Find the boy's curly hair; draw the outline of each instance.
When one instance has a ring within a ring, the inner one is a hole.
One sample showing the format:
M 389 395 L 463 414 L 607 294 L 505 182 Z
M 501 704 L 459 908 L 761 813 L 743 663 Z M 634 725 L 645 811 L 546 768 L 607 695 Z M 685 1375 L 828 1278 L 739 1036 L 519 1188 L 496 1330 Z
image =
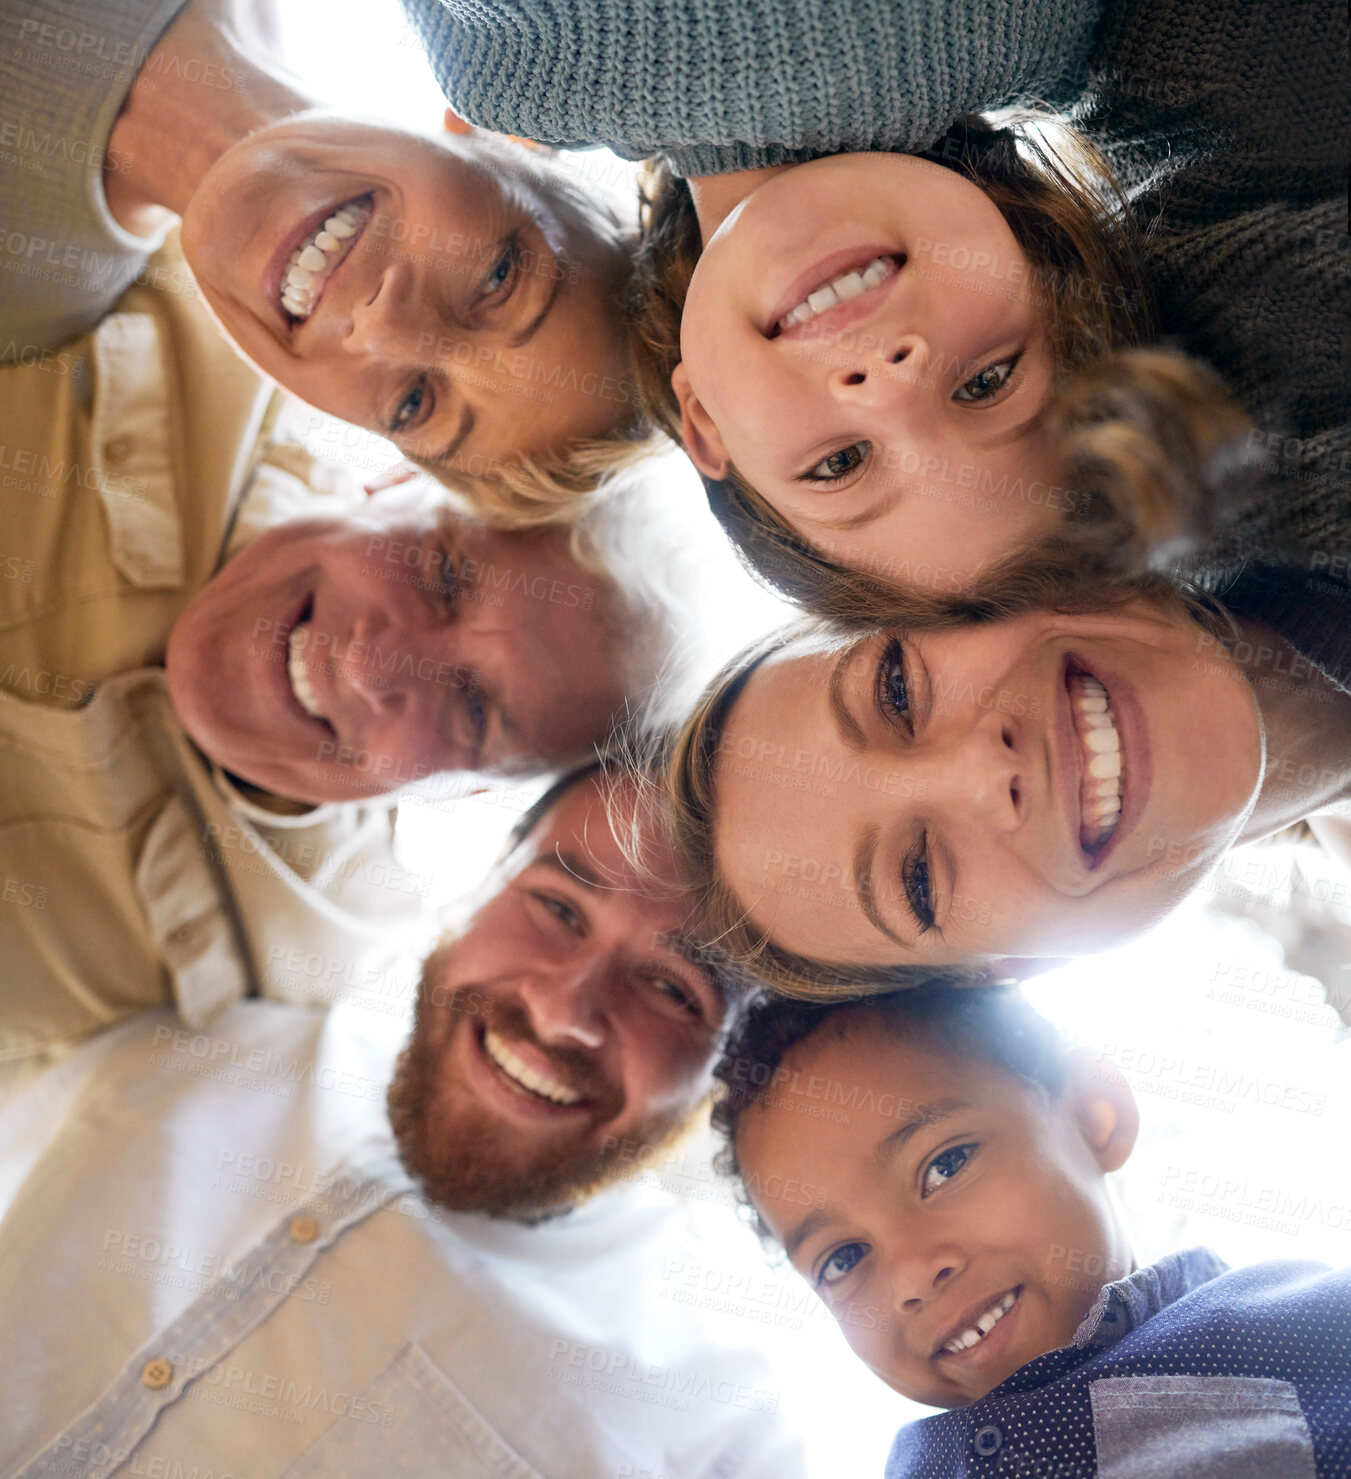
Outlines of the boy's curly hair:
M 741 1179 L 736 1137 L 744 1114 L 756 1106 L 770 1107 L 796 1092 L 795 1076 L 783 1068 L 783 1061 L 796 1046 L 821 1031 L 841 1034 L 863 1014 L 869 1014 L 887 1036 L 902 1040 L 917 1040 L 941 1052 L 992 1066 L 1056 1098 L 1066 1083 L 1068 1046 L 1054 1026 L 1039 1014 L 1016 987 L 984 985 L 964 987 L 932 983 L 889 994 L 823 1004 L 796 1001 L 762 991 L 748 1000 L 713 1072 L 718 1087 L 710 1121 L 724 1141 L 715 1163 L 721 1174 Z M 742 1187 L 742 1197 L 762 1238 L 772 1239 Z M 828 1103 L 831 1085 L 823 1090 Z
M 1156 333 L 1152 303 L 1143 278 L 1131 212 L 1103 157 L 1073 128 L 1033 111 L 1010 111 L 994 122 L 974 114 L 961 118 L 923 157 L 974 181 L 996 203 L 1030 262 L 1030 283 L 1046 313 L 1056 377 L 1055 392 L 1045 415 L 1054 435 L 1063 481 L 1075 497 L 1062 532 L 1032 554 L 1049 571 L 1076 578 L 1160 569 L 1190 542 L 1205 536 L 1245 457 L 1241 449 L 1248 423 L 1214 374 L 1195 361 L 1165 348 L 1144 349 Z M 638 397 L 651 422 L 678 443 L 681 439 L 680 409 L 670 382 L 680 354 L 680 322 L 688 286 L 703 246 L 689 185 L 659 160 L 646 165 L 640 214 L 641 232 L 627 315 Z M 732 467 L 723 480 L 707 482 L 710 506 L 748 568 L 780 595 L 820 615 L 853 622 L 882 601 L 897 605 L 897 587 L 877 574 L 842 568 L 821 554 Z M 967 609 L 968 595 L 911 591 L 903 595 L 915 620 L 930 619 L 943 608 Z M 982 579 L 982 587 L 1005 585 L 1030 552 L 1015 549 Z

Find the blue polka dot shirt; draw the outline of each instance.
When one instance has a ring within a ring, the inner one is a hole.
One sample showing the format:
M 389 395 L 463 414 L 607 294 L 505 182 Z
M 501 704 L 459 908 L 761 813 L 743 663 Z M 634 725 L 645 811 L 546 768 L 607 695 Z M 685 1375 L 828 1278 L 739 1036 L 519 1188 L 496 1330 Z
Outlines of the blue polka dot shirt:
M 1318 1263 L 1284 1261 L 1231 1270 L 1206 1249 L 1178 1253 L 1105 1288 L 1069 1345 L 1030 1361 L 978 1402 L 907 1426 L 898 1433 L 888 1461 L 886 1479 L 1253 1479 L 1351 1479 L 1351 1270 L 1331 1270 Z

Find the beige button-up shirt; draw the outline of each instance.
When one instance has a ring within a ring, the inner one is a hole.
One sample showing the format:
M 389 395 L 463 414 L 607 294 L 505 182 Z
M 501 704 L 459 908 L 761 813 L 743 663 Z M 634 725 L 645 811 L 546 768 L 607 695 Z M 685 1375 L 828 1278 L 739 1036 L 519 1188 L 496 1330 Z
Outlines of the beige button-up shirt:
M 253 530 L 299 510 L 353 495 L 344 479 L 283 439 L 281 399 L 227 345 L 209 318 L 172 239 L 95 331 L 27 364 L 0 368 L 0 1061 L 26 1056 L 144 1008 L 173 1001 L 189 1025 L 201 1027 L 246 993 L 324 1004 L 354 994 L 384 1013 L 400 1010 L 408 987 L 400 959 L 430 882 L 401 868 L 392 851 L 393 814 L 387 805 L 334 804 L 289 817 L 247 800 L 191 744 L 169 706 L 161 664 L 169 630 L 189 599 L 220 565 L 236 522 Z

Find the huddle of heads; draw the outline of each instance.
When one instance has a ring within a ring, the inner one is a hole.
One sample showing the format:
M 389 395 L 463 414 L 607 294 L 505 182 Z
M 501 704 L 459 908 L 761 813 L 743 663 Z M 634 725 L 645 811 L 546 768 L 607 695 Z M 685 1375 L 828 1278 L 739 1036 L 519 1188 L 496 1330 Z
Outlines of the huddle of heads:
M 804 998 L 1006 979 L 1036 960 L 1108 945 L 1164 914 L 1242 833 L 1261 792 L 1266 720 L 1222 614 L 1198 606 L 1154 572 L 1204 528 L 1217 480 L 1237 481 L 1244 421 L 1208 371 L 1150 345 L 1152 320 L 1126 214 L 1100 158 L 1046 121 L 963 119 L 925 155 L 850 155 L 782 168 L 709 231 L 684 181 L 650 167 L 633 229 L 546 156 L 471 134 L 434 138 L 315 114 L 255 132 L 216 162 L 184 214 L 183 248 L 221 324 L 262 369 L 320 408 L 388 437 L 429 476 L 373 494 L 359 511 L 279 525 L 230 561 L 181 616 L 167 655 L 173 700 L 203 750 L 250 783 L 309 803 L 377 794 L 444 770 L 522 775 L 584 762 L 666 685 L 681 638 L 680 595 L 663 582 L 663 529 L 614 484 L 667 436 L 684 445 L 728 534 L 753 572 L 812 613 L 736 661 L 657 745 L 665 799 L 640 825 L 659 860 L 639 869 L 620 839 L 642 784 L 586 773 L 530 816 L 471 917 L 430 959 L 391 1105 L 407 1160 L 446 1205 L 531 1214 L 569 1204 L 684 1123 L 706 1094 L 733 992 L 697 940 L 713 939 L 736 970 Z M 1066 1082 L 999 1061 L 995 1085 L 1059 1115 Z M 736 1121 L 737 1157 L 772 1157 L 771 1108 L 761 1103 Z M 875 1008 L 863 1008 L 781 1051 L 830 1053 Z M 959 1180 L 964 1149 L 929 1162 L 940 1183 Z M 833 1254 L 841 1287 L 876 1254 Z M 763 1219 L 791 1245 L 804 1240 L 751 1191 Z

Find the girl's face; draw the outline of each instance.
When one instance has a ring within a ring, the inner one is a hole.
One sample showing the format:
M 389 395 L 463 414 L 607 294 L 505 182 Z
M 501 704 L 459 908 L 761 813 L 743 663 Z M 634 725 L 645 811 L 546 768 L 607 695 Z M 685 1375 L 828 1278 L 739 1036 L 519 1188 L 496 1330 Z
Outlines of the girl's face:
M 712 235 L 693 274 L 682 318 L 682 363 L 673 376 L 689 452 L 706 476 L 721 477 L 731 463 L 815 547 L 841 563 L 902 584 L 959 590 L 977 570 L 1018 544 L 1034 542 L 1062 521 L 1070 496 L 1055 485 L 1047 440 L 1037 418 L 1050 394 L 1053 372 L 1042 310 L 1027 260 L 998 208 L 977 185 L 947 169 L 908 155 L 860 154 L 820 160 L 780 173 L 749 195 Z
M 715 759 L 715 848 L 718 873 L 758 926 L 780 947 L 819 960 L 858 965 L 987 963 L 1009 957 L 1059 956 L 1107 947 L 1151 925 L 1179 902 L 1233 843 L 1255 803 L 1264 769 L 1263 729 L 1252 689 L 1232 663 L 1190 621 L 1139 600 L 1110 613 L 1067 616 L 1040 610 L 995 624 L 913 634 L 892 630 L 826 649 L 801 641 L 762 664 L 733 708 Z

